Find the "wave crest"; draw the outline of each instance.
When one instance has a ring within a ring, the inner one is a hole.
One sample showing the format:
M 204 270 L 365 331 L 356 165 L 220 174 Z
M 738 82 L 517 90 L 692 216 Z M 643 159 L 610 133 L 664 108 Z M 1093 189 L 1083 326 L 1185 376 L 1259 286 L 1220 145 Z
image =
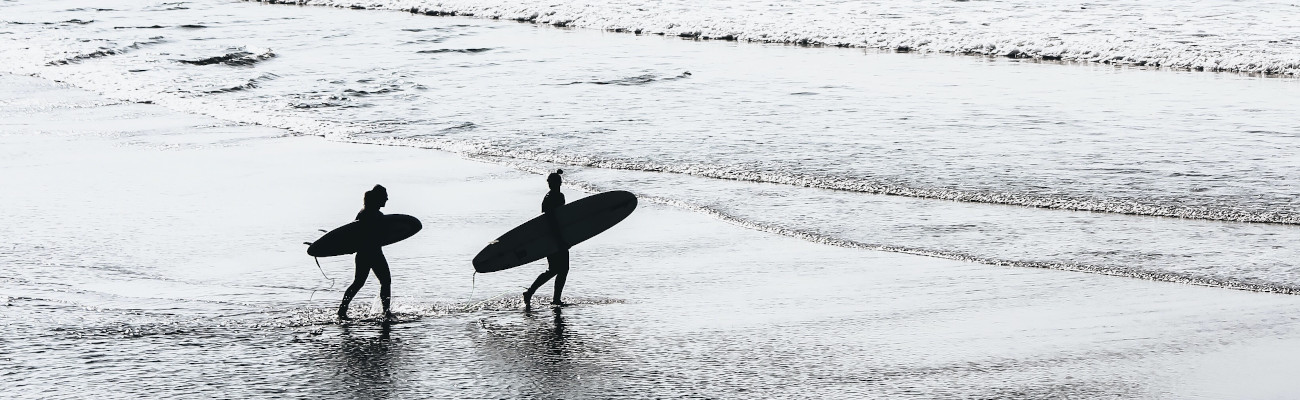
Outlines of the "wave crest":
M 92 59 L 122 54 L 139 49 L 146 46 L 163 43 L 162 37 L 153 37 L 150 41 L 134 42 L 129 45 L 117 47 L 102 47 L 98 50 L 87 53 L 79 54 L 69 57 L 61 59 L 48 61 L 46 65 L 51 66 L 66 65 Z
M 465 143 L 456 144 L 440 143 L 434 148 L 477 156 L 500 157 L 608 169 L 675 173 L 716 179 L 789 185 L 803 187 L 965 202 L 1010 205 L 1076 211 L 1102 212 L 1120 214 L 1238 222 L 1292 224 L 1300 225 L 1300 213 L 1274 210 L 1253 210 L 1240 208 L 1193 205 L 1163 204 L 1123 198 L 1079 198 L 1062 195 L 1049 195 L 1015 192 L 1004 192 L 918 187 L 867 177 L 830 176 L 775 170 L 758 170 L 734 166 L 699 164 L 678 164 L 658 163 L 640 160 L 602 159 L 506 148 L 483 144 Z M 419 148 L 427 145 L 411 144 Z
M 1295 14 L 1297 5 L 1283 2 L 1255 2 L 1232 6 L 1195 0 L 1175 4 L 1134 2 L 1096 6 L 1047 2 L 1015 1 L 1002 3 L 930 2 L 839 2 L 807 0 L 795 4 L 727 1 L 704 4 L 682 0 L 662 0 L 650 2 L 618 2 L 576 1 L 559 4 L 537 0 L 512 1 L 434 0 L 259 0 L 268 3 L 329 6 L 358 9 L 389 9 L 436 16 L 462 16 L 511 20 L 539 24 L 693 38 L 833 46 L 1106 63 L 1194 70 L 1293 75 L 1300 74 L 1300 34 L 1297 27 L 1273 16 Z M 1239 8 L 1210 13 L 1206 9 Z
M 230 49 L 224 54 L 217 56 L 203 58 L 195 60 L 186 60 L 182 59 L 177 61 L 182 63 L 194 65 L 203 65 L 222 64 L 230 66 L 249 66 L 265 60 L 273 58 L 277 55 L 269 49 L 258 49 L 237 48 Z

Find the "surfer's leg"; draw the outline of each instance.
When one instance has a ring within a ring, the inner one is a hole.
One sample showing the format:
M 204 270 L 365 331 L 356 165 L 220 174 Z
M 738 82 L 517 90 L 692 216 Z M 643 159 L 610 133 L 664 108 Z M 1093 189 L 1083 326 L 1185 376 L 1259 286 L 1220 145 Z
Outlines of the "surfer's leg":
M 390 285 L 391 281 L 390 277 L 390 273 L 386 259 L 381 256 L 373 265 L 373 269 L 374 273 L 381 285 L 380 292 L 380 296 L 383 308 L 384 318 L 387 319 L 391 317 L 390 307 L 391 291 Z
M 362 256 L 358 255 L 356 262 L 356 268 L 353 282 L 346 290 L 338 311 L 338 315 L 340 319 L 348 319 L 346 315 L 349 305 L 353 298 L 362 287 L 369 274 L 370 269 L 366 260 Z
M 548 280 L 555 276 L 555 272 L 548 270 L 540 274 L 526 292 L 523 293 L 525 305 L 527 307 L 531 305 L 531 298 L 538 288 L 544 284 Z
M 555 274 L 554 293 L 552 303 L 558 305 L 563 304 L 562 300 L 562 294 L 569 269 L 569 256 L 568 251 L 563 251 L 548 257 L 548 262 L 550 266 L 550 270 Z

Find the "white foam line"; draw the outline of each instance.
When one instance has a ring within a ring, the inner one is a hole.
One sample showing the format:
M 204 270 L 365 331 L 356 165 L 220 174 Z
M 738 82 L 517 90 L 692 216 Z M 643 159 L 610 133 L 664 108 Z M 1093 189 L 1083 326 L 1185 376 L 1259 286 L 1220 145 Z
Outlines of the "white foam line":
M 1300 285 L 1261 283 L 1219 276 L 1200 276 L 1188 273 L 1140 269 L 1121 266 L 1056 262 L 1012 260 L 977 256 L 955 251 L 870 243 L 839 238 L 824 234 L 753 221 L 710 207 L 676 199 L 637 194 L 639 200 L 655 203 L 702 213 L 723 221 L 752 230 L 800 239 L 815 243 L 846 248 L 899 253 L 969 262 L 997 266 L 1046 269 L 1090 273 L 1138 279 L 1258 292 L 1294 295 L 1300 294 Z M 543 175 L 550 172 L 551 168 L 541 168 L 508 158 L 470 156 L 474 159 L 510 167 L 522 171 Z M 565 183 L 588 193 L 599 193 L 615 189 L 567 178 Z
M 1009 192 L 970 191 L 944 188 L 920 188 L 862 178 L 819 176 L 789 172 L 755 171 L 732 167 L 700 164 L 666 164 L 638 161 L 611 159 L 606 160 L 544 152 L 499 148 L 483 143 L 454 141 L 450 139 L 422 140 L 395 138 L 374 139 L 354 136 L 345 140 L 358 143 L 381 144 L 426 148 L 447 151 L 473 157 L 491 156 L 596 168 L 637 171 L 673 173 L 717 179 L 776 184 L 887 195 L 978 203 L 996 204 L 1076 211 L 1102 212 L 1118 214 L 1254 223 L 1300 224 L 1300 214 L 1273 210 L 1253 211 L 1201 206 L 1180 206 L 1143 203 L 1126 199 L 1076 198 Z
M 648 196 L 640 196 L 645 200 L 708 214 L 718 219 L 751 229 L 839 247 L 903 253 L 992 265 L 1051 269 L 1094 273 L 1142 279 L 1262 292 L 1289 294 L 1300 294 L 1300 286 L 1250 282 L 1226 277 L 1200 276 L 1177 272 L 1144 270 L 1118 266 L 1010 260 L 977 256 L 951 251 L 868 243 L 837 238 L 823 234 L 750 221 L 712 208 L 678 200 Z M 424 148 L 456 153 L 466 157 L 488 161 L 535 173 L 545 172 L 513 160 L 537 161 L 602 168 L 631 169 L 654 172 L 675 172 L 715 178 L 746 180 L 691 172 L 700 170 L 698 166 L 669 167 L 632 167 L 616 161 L 602 162 L 582 161 L 571 157 L 543 156 L 538 153 L 503 151 L 492 151 L 487 145 L 464 141 L 460 142 L 447 139 L 429 141 L 395 138 L 372 138 L 355 135 L 367 129 L 309 120 L 289 120 L 260 116 L 254 111 L 229 114 L 212 114 L 212 105 L 185 98 L 172 97 L 164 99 L 159 104 L 174 110 L 240 122 L 276 127 L 300 134 L 322 136 L 326 138 L 350 143 Z M 590 192 L 602 192 L 604 188 L 572 181 L 571 184 Z
M 892 50 L 981 55 L 1148 66 L 1179 69 L 1287 75 L 1300 75 L 1300 28 L 1283 16 L 1300 13 L 1300 5 L 1279 1 L 1235 3 L 1212 0 L 1190 0 L 1179 2 L 1116 1 L 1103 4 L 1021 1 L 991 2 L 917 2 L 808 0 L 784 2 L 658 0 L 654 1 L 578 0 L 560 2 L 528 0 L 247 0 L 268 3 L 396 10 L 429 15 L 443 15 L 512 20 L 549 25 L 694 38 L 888 49 Z

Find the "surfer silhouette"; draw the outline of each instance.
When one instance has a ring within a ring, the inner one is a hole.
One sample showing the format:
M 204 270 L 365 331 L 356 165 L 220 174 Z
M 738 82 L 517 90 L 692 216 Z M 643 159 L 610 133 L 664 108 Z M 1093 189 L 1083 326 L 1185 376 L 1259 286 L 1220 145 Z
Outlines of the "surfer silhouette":
M 531 307 L 531 298 L 538 288 L 553 277 L 555 279 L 554 286 L 554 292 L 551 305 L 563 305 L 561 298 L 569 269 L 569 255 L 568 250 L 571 246 L 563 240 L 559 233 L 558 221 L 552 211 L 565 204 L 565 198 L 560 189 L 562 181 L 561 175 L 564 171 L 558 170 L 548 175 L 547 180 L 550 190 L 543 199 L 541 207 L 560 250 L 546 257 L 548 264 L 548 270 L 540 274 L 532 284 L 528 290 L 523 293 L 523 300 L 526 308 Z
M 389 266 L 383 253 L 380 241 L 380 223 L 384 215 L 379 209 L 385 205 L 388 199 L 386 188 L 380 185 L 376 185 L 369 191 L 365 192 L 363 199 L 363 209 L 356 215 L 356 220 L 361 222 L 366 236 L 371 239 L 356 252 L 355 261 L 356 268 L 353 282 L 346 290 L 338 311 L 338 319 L 347 320 L 347 310 L 352 299 L 363 286 L 372 270 L 381 284 L 380 293 L 384 320 L 389 320 L 392 316 L 390 312 L 390 277 Z

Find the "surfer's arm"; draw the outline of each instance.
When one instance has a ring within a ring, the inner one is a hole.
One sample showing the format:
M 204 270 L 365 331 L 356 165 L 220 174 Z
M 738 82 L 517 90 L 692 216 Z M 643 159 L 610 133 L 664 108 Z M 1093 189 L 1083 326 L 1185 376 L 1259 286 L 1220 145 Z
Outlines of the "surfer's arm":
M 548 193 L 542 203 L 542 210 L 548 225 L 556 241 L 557 246 L 566 250 L 572 246 L 564 240 L 560 232 L 558 219 L 554 211 L 564 204 L 563 194 L 557 193 Z
M 359 222 L 361 235 L 363 236 L 362 240 L 368 244 L 372 244 L 374 248 L 380 247 L 382 233 L 381 228 L 381 222 L 382 214 L 374 213 L 368 213 L 364 210 L 358 214 L 356 220 Z
M 545 212 L 543 215 L 558 247 L 565 250 L 569 249 L 572 246 L 564 240 L 563 235 L 560 233 L 558 217 L 552 212 Z

